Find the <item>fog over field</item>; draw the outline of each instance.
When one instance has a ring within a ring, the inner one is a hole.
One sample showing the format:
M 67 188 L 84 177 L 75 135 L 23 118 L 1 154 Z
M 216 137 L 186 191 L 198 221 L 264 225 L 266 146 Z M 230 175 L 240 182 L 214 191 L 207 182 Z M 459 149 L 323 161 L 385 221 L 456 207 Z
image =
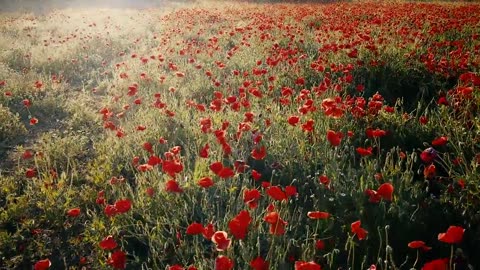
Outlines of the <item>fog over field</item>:
M 0 0 L 0 12 L 24 11 L 36 12 L 34 13 L 40 14 L 47 13 L 50 9 L 69 8 L 103 7 L 102 8 L 108 7 L 113 8 L 144 8 L 161 7 L 162 5 L 176 3 L 192 3 L 197 1 L 191 0 L 168 1 L 164 0 L 88 0 L 49 0 L 45 1 L 27 0 Z

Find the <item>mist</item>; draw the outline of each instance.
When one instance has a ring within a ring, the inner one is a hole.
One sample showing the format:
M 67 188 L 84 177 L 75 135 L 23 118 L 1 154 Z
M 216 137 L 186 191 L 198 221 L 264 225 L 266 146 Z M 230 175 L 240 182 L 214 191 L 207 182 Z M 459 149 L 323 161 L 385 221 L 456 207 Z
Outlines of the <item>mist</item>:
M 160 0 L 0 0 L 0 12 L 32 12 L 38 15 L 46 14 L 50 11 L 55 9 L 76 8 L 133 8 L 140 9 L 161 7 L 167 4 L 182 3 L 193 3 L 197 0 L 178 0 L 174 1 Z

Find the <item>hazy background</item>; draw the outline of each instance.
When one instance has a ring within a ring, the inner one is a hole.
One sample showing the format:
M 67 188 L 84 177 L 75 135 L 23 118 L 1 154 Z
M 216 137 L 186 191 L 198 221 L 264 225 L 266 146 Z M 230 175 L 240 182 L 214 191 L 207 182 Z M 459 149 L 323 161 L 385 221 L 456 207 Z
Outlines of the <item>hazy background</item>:
M 28 11 L 41 14 L 47 12 L 52 9 L 65 8 L 97 7 L 124 8 L 143 8 L 160 7 L 168 2 L 169 3 L 192 3 L 197 1 L 195 0 L 177 0 L 173 1 L 161 0 L 0 0 L 0 12 L 8 12 L 13 11 L 28 12 Z
M 289 2 L 299 3 L 306 2 L 313 3 L 345 2 L 356 1 L 354 0 L 0 0 L 0 12 L 10 12 L 14 11 L 23 12 L 33 12 L 37 14 L 44 14 L 53 9 L 70 8 L 100 7 L 117 8 L 148 8 L 165 6 L 166 4 L 206 2 L 205 1 L 212 3 L 217 2 L 230 2 L 237 1 L 241 2 L 264 3 Z

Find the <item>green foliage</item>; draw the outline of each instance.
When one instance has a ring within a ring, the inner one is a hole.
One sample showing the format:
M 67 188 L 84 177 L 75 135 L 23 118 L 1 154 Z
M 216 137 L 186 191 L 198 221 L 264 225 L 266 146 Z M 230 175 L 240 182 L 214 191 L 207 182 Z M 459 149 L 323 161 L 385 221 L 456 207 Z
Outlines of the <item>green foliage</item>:
M 11 112 L 8 108 L 4 107 L 0 104 L 0 144 L 2 148 L 0 151 L 4 152 L 3 151 L 13 144 L 20 142 L 21 138 L 26 134 L 27 130 L 23 124 L 20 120 L 19 116 Z

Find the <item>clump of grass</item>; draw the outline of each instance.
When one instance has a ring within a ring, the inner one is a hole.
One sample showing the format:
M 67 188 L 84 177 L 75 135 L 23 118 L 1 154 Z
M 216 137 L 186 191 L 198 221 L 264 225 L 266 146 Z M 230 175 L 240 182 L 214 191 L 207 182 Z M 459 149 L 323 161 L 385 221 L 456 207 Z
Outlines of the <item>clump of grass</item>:
M 24 125 L 21 121 L 19 115 L 12 113 L 7 107 L 3 107 L 0 103 L 0 144 L 2 148 L 0 151 L 3 153 L 17 143 L 21 143 L 22 137 L 26 135 L 27 131 Z

